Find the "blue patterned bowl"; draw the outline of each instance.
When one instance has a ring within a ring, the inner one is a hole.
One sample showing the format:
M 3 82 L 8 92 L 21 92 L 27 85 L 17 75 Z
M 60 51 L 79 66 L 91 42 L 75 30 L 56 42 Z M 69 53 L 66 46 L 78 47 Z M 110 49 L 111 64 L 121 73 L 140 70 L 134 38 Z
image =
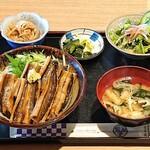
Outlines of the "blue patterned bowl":
M 93 46 L 94 46 L 94 49 L 92 49 L 92 55 L 89 57 L 85 58 L 75 57 L 76 59 L 81 60 L 87 60 L 92 59 L 96 57 L 103 51 L 104 47 L 104 41 L 101 35 L 95 31 L 90 29 L 84 28 L 76 28 L 78 29 L 74 29 L 68 32 L 62 36 L 59 42 L 61 50 L 62 48 L 63 50 L 63 44 L 65 41 L 65 40 L 69 39 L 76 40 L 74 39 L 79 39 L 80 41 L 80 38 L 84 39 L 84 38 L 89 40 L 91 41 Z
M 45 37 L 49 30 L 49 24 L 47 20 L 41 17 L 37 14 L 32 12 L 23 12 L 21 13 L 20 13 L 15 16 L 9 16 L 4 19 L 1 25 L 1 34 L 3 38 L 5 38 L 8 43 L 11 47 L 16 48 L 24 46 L 33 45 L 41 45 L 44 40 Z M 14 24 L 12 23 L 16 23 L 23 20 L 25 21 L 29 21 L 33 23 L 40 29 L 41 33 L 40 37 L 32 41 L 22 42 L 20 42 L 12 40 L 6 36 L 6 33 L 9 25 Z

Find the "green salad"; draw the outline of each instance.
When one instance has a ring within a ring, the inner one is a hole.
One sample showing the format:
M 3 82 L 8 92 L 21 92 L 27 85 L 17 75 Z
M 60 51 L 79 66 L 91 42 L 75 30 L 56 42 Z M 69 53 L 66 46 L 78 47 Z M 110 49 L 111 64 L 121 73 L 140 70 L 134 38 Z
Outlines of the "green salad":
M 93 43 L 92 43 L 90 39 L 86 38 L 84 39 L 66 39 L 63 43 L 63 49 L 67 52 L 73 56 L 81 58 L 87 58 L 92 56 L 92 50 L 95 48 Z
M 115 29 L 111 29 L 109 32 L 109 36 L 110 38 L 117 47 L 124 50 L 125 51 L 130 52 L 128 53 L 144 54 L 150 53 L 150 11 L 148 12 L 147 12 L 142 16 L 141 20 L 137 21 L 134 21 L 130 19 L 126 19 L 123 24 L 118 27 Z

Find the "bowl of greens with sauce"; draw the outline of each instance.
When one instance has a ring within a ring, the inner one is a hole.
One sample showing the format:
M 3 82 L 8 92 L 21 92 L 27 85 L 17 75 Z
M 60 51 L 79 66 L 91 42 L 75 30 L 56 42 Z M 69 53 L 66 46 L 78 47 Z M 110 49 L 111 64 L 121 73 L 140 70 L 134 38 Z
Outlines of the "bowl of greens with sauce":
M 103 51 L 104 47 L 104 41 L 101 35 L 95 31 L 90 29 L 82 28 L 78 28 L 70 31 L 63 35 L 59 42 L 60 46 L 60 48 L 64 50 L 65 51 L 70 54 L 78 60 L 88 60 L 96 57 Z
M 117 18 L 110 22 L 106 29 L 106 37 L 110 44 L 119 51 L 127 56 L 127 57 L 135 59 L 141 59 L 145 58 L 150 57 L 150 11 L 147 12 L 143 14 L 140 14 L 128 15 Z

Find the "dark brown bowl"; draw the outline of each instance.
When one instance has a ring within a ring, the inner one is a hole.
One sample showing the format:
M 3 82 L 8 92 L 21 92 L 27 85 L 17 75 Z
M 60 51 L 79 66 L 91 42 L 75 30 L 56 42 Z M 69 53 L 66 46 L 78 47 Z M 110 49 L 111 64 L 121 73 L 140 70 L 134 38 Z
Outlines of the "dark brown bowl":
M 102 97 L 106 88 L 112 85 L 113 81 L 114 81 L 120 78 L 125 77 L 130 77 L 139 79 L 139 80 L 135 82 L 140 83 L 138 82 L 142 83 L 150 87 L 150 70 L 137 66 L 121 66 L 112 69 L 105 73 L 99 80 L 97 84 L 96 91 L 98 99 L 101 104 L 106 110 L 110 116 L 111 119 L 116 122 L 122 124 L 126 126 L 137 126 L 149 123 L 150 121 L 150 116 L 138 119 L 133 119 L 122 117 L 108 110 L 104 105 L 102 101 Z
M 28 124 L 24 124 L 10 123 L 9 121 L 2 117 L 0 117 L 0 122 L 9 126 L 21 128 L 31 128 L 44 127 L 54 123 L 58 122 L 68 116 L 79 104 L 83 98 L 85 92 L 86 86 L 86 77 L 83 69 L 79 62 L 74 58 L 70 55 L 66 53 L 65 54 L 66 61 L 74 67 L 78 75 L 78 76 L 80 83 L 80 88 L 78 96 L 76 100 L 71 107 L 66 110 L 55 118 L 44 122 L 45 123 Z M 13 55 L 22 53 L 23 52 L 38 51 L 42 51 L 46 54 L 48 55 L 52 54 L 56 57 L 60 59 L 62 59 L 62 53 L 63 51 L 59 49 L 53 47 L 47 46 L 42 46 L 38 45 L 40 46 L 27 46 L 15 49 L 12 50 L 7 52 L 8 54 L 13 56 Z M 4 54 L 1 54 L 0 57 L 0 62 L 6 62 L 7 60 Z

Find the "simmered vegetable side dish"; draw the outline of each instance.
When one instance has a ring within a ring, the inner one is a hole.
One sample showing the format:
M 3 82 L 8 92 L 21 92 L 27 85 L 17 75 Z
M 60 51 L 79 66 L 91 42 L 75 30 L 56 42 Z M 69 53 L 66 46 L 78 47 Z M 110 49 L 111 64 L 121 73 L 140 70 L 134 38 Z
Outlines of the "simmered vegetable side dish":
M 16 22 L 18 23 L 13 23 L 9 25 L 6 33 L 7 37 L 14 41 L 22 42 L 26 42 L 31 41 L 38 39 L 41 35 L 41 32 L 39 28 L 35 24 L 30 21 L 20 20 L 22 21 Z
M 135 84 L 133 84 L 131 83 L 131 79 L 130 77 L 126 77 L 124 78 L 119 79 L 115 81 L 114 81 L 112 86 L 106 89 L 102 98 L 102 101 L 109 111 L 113 112 L 114 113 L 123 117 L 130 118 L 134 119 L 141 118 L 148 116 L 150 116 L 150 87 L 147 86 L 139 83 Z
M 141 20 L 138 21 L 134 21 L 130 19 L 126 19 L 119 27 L 112 29 L 109 32 L 109 36 L 113 43 L 119 48 L 130 53 L 143 54 L 145 54 L 150 53 L 150 12 L 146 12 L 148 13 L 145 13 L 141 19 Z
M 81 58 L 87 58 L 92 56 L 93 55 L 92 53 L 92 49 L 94 49 L 94 46 L 90 40 L 86 39 L 82 40 L 76 39 L 66 39 L 64 43 L 63 41 L 63 49 L 67 52 L 73 56 Z
M 7 66 L 1 66 L 0 77 L 0 116 L 7 118 L 10 123 L 29 124 L 41 122 L 44 122 L 59 115 L 69 108 L 74 102 L 78 96 L 80 86 L 79 83 L 79 79 L 75 70 L 74 67 L 68 64 L 67 69 L 62 66 L 62 60 L 58 59 L 53 56 L 47 56 L 42 53 L 34 52 L 29 53 L 17 54 L 15 58 L 14 58 L 7 54 L 5 54 L 10 62 Z

